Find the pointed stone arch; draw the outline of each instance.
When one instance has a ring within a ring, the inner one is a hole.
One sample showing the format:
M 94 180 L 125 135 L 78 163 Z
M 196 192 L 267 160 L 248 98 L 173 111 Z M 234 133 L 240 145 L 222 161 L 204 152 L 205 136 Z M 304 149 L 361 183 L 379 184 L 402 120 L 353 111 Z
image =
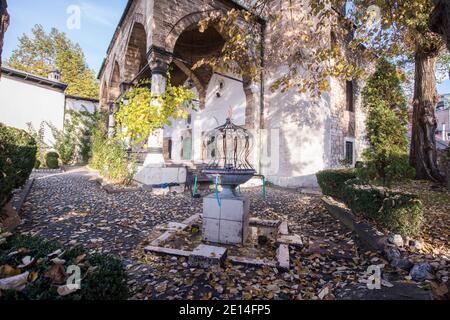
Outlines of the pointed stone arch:
M 109 85 L 109 89 L 108 102 L 111 103 L 115 102 L 120 96 L 121 94 L 120 86 L 121 82 L 121 72 L 119 63 L 116 61 L 114 61 L 111 77 Z
M 130 82 L 134 80 L 147 63 L 146 55 L 147 53 L 147 33 L 145 28 L 143 24 L 139 22 L 135 22 L 133 24 L 125 51 L 124 68 L 124 81 Z
M 177 22 L 167 35 L 164 42 L 165 50 L 174 55 L 176 60 L 175 50 L 178 41 L 185 31 L 196 25 L 202 20 L 208 17 L 212 14 L 217 13 L 220 15 L 224 14 L 222 10 L 216 9 L 212 9 L 204 11 L 191 13 L 178 20 Z M 259 127 L 257 110 L 259 110 L 258 105 L 260 99 L 259 94 L 260 89 L 259 84 L 254 83 L 253 79 L 244 74 L 242 76 L 243 87 L 246 98 L 245 127 L 249 129 L 254 129 Z M 228 37 L 227 33 L 221 33 L 217 28 L 213 27 L 223 38 L 225 42 Z M 244 64 L 250 63 L 250 51 L 248 56 L 244 57 Z M 197 78 L 206 78 L 197 72 Z M 203 87 L 208 87 L 204 83 Z

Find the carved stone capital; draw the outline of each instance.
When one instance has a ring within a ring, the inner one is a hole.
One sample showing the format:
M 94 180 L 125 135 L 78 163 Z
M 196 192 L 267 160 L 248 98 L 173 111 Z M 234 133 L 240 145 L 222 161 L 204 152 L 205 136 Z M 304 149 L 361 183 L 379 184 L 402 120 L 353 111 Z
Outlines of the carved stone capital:
M 164 75 L 167 73 L 169 66 L 173 59 L 172 54 L 159 47 L 153 46 L 149 51 L 147 54 L 147 58 L 149 62 L 149 66 L 153 74 L 160 74 Z

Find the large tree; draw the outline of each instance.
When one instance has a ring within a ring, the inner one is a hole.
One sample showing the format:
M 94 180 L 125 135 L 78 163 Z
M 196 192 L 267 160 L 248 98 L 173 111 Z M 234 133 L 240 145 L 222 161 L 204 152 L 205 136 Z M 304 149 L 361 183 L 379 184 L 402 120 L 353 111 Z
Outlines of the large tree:
M 384 56 L 394 58 L 406 56 L 413 57 L 415 66 L 414 110 L 412 140 L 410 159 L 411 164 L 416 170 L 417 178 L 438 181 L 444 180 L 437 167 L 435 132 L 437 125 L 435 114 L 435 107 L 438 101 L 436 85 L 436 62 L 445 47 L 441 38 L 430 30 L 428 21 L 434 6 L 433 0 L 331 0 L 311 1 L 307 4 L 300 0 L 257 0 L 248 2 L 251 11 L 238 13 L 233 9 L 224 17 L 216 14 L 200 23 L 200 28 L 204 29 L 212 23 L 227 32 L 228 38 L 221 57 L 212 59 L 211 66 L 216 67 L 221 59 L 222 67 L 244 56 L 242 52 L 248 51 L 254 45 L 258 48 L 260 38 L 249 32 L 259 33 L 259 28 L 249 28 L 229 27 L 240 18 L 256 25 L 256 15 L 261 15 L 265 17 L 270 27 L 269 34 L 275 50 L 265 52 L 267 61 L 275 61 L 281 65 L 290 65 L 289 70 L 274 82 L 273 89 L 289 90 L 296 86 L 300 92 L 308 91 L 313 95 L 327 90 L 329 86 L 327 79 L 332 76 L 348 79 L 364 76 L 360 57 L 366 58 Z M 323 44 L 325 39 L 329 39 L 330 31 L 335 41 L 329 41 L 327 46 Z M 343 9 L 348 2 L 347 11 Z M 200 60 L 201 64 L 208 63 Z
M 381 18 L 381 27 L 374 39 L 375 44 L 383 44 L 386 48 L 385 52 L 395 55 L 407 54 L 414 56 L 415 68 L 415 78 L 413 106 L 413 124 L 410 157 L 410 162 L 416 171 L 416 177 L 420 179 L 430 179 L 434 181 L 443 181 L 437 165 L 436 138 L 435 133 L 437 126 L 435 110 L 438 100 L 436 84 L 436 64 L 445 47 L 442 39 L 430 30 L 428 21 L 434 5 L 432 0 L 378 0 L 369 2 L 380 8 Z M 366 3 L 368 1 L 360 1 Z
M 430 27 L 432 31 L 443 36 L 445 42 L 446 40 L 448 50 L 450 51 L 450 2 L 447 0 L 435 0 L 436 6 L 430 18 Z
M 69 85 L 66 92 L 67 94 L 81 96 L 91 98 L 98 98 L 99 92 L 99 87 L 93 71 L 87 65 L 83 51 L 79 45 L 72 42 L 65 34 L 54 28 L 47 34 L 41 25 L 36 25 L 32 30 L 32 38 L 25 34 L 19 38 L 19 45 L 7 62 L 8 66 L 13 68 L 45 77 L 47 77 L 48 73 L 57 69 L 61 72 L 62 81 Z
M 6 0 L 0 0 L 0 66 L 1 68 L 3 43 L 4 35 L 9 25 L 9 15 L 7 9 L 7 4 Z M 1 77 L 1 72 L 0 75 Z

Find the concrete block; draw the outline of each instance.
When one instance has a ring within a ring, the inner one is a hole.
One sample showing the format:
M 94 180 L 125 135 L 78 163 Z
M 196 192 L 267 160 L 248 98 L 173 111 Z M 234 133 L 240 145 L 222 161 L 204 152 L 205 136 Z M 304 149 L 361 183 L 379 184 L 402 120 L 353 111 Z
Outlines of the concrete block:
M 218 219 L 203 218 L 203 228 L 202 232 L 203 236 L 203 240 L 205 241 L 218 243 L 219 241 L 220 220 Z
M 278 247 L 277 253 L 278 267 L 283 270 L 288 270 L 291 268 L 290 267 L 289 246 L 283 244 Z
M 287 235 L 289 234 L 288 225 L 287 221 L 283 221 L 279 226 L 278 234 L 279 233 L 281 235 Z
M 277 240 L 277 244 L 286 244 L 294 247 L 301 248 L 303 247 L 303 242 L 300 236 L 298 235 L 281 235 Z
M 221 209 L 218 204 L 215 195 L 207 195 L 209 196 L 203 198 L 203 218 L 218 219 L 220 219 L 221 213 Z
M 162 247 L 150 246 L 148 246 L 144 248 L 144 251 L 147 253 L 154 253 L 170 255 L 184 257 L 189 257 L 191 254 L 191 252 L 189 251 L 175 249 Z
M 138 168 L 138 171 L 134 178 L 137 182 L 146 185 L 157 185 L 173 183 L 180 184 L 186 184 L 186 179 L 187 171 L 185 167 L 148 167 L 142 166 Z
M 222 247 L 203 245 L 199 245 L 190 255 L 188 260 L 190 267 L 195 267 L 208 268 L 214 265 L 221 265 L 224 261 L 226 257 L 227 253 L 227 249 Z
M 222 200 L 221 215 L 221 219 L 231 220 L 232 221 L 243 221 L 244 217 L 244 201 L 241 199 L 229 199 L 226 198 Z
M 220 220 L 219 243 L 230 244 L 241 244 L 247 240 L 244 237 L 244 226 L 242 222 L 225 220 Z
M 174 222 L 169 222 L 167 225 L 167 230 L 172 231 L 180 231 L 185 230 L 188 226 L 185 224 Z

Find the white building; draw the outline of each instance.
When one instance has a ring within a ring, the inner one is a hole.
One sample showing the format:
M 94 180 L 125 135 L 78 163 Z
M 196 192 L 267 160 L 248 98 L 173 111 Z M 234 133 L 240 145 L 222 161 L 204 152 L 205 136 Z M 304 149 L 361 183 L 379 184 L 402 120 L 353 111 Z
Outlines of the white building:
M 437 134 L 439 138 L 445 142 L 450 142 L 450 94 L 445 94 L 447 95 L 442 95 L 439 103 L 436 109 L 436 116 L 438 125 L 437 130 Z
M 2 76 L 0 79 L 0 122 L 12 127 L 27 130 L 29 122 L 37 131 L 43 122 L 50 123 L 60 130 L 64 130 L 64 121 L 66 118 L 66 110 L 70 110 L 81 111 L 85 108 L 92 113 L 98 109 L 98 100 L 84 98 L 71 96 L 66 96 L 65 91 L 68 85 L 61 82 L 58 73 L 50 73 L 49 78 L 45 78 L 6 67 L 1 67 Z M 51 146 L 54 141 L 53 136 L 49 127 L 45 125 L 45 142 Z
M 63 83 L 5 67 L 1 67 L 2 76 L 0 80 L 0 122 L 12 127 L 27 130 L 28 128 L 27 124 L 31 123 L 34 128 L 38 129 L 43 121 L 51 123 L 57 128 L 63 130 L 64 123 L 65 91 L 68 85 Z M 49 128 L 46 128 L 45 142 L 51 145 L 53 141 L 53 137 Z

